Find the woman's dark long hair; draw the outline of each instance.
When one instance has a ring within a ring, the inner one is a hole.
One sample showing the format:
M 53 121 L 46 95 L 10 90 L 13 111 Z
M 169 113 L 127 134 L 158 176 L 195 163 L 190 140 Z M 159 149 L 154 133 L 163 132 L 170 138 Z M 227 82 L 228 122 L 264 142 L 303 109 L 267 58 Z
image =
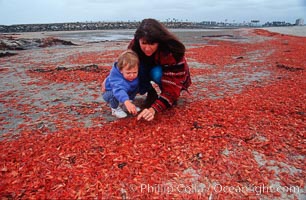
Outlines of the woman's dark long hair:
M 133 50 L 137 52 L 139 56 L 140 55 L 144 55 L 140 48 L 139 41 L 141 38 L 145 40 L 150 44 L 154 43 L 158 43 L 159 45 L 159 50 L 167 52 L 171 52 L 174 57 L 176 61 L 180 61 L 184 55 L 185 53 L 185 47 L 173 33 L 169 32 L 167 28 L 162 24 L 156 20 L 150 18 L 142 20 L 134 35 L 134 45 Z

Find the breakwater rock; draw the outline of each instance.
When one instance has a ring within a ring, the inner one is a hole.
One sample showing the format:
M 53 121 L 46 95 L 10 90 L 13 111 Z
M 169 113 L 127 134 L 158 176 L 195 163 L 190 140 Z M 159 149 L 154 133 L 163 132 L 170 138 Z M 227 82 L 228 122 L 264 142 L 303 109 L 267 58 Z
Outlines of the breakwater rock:
M 52 37 L 43 38 L 31 39 L 19 38 L 15 38 L 12 36 L 1 36 L 0 39 L 0 50 L 4 51 L 7 50 L 23 50 L 41 47 L 47 47 L 57 45 L 75 45 L 75 44 L 69 41 L 67 41 Z
M 4 25 L 0 25 L 0 32 L 4 33 L 21 32 L 31 32 L 54 31 L 65 31 L 88 30 L 99 30 L 122 29 L 136 29 L 138 26 L 140 22 L 76 22 L 74 23 L 63 23 L 41 24 L 23 24 L 6 26 Z M 169 28 L 206 28 L 203 24 L 199 23 L 189 22 L 162 22 Z

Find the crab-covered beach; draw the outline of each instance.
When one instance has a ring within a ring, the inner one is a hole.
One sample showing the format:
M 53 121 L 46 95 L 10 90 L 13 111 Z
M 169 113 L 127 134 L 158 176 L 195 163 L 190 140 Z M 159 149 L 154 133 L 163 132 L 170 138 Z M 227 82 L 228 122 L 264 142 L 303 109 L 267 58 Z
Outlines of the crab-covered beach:
M 158 114 L 153 122 L 137 121 L 133 116 L 123 119 L 115 119 L 101 97 L 100 86 L 118 55 L 127 48 L 129 42 L 133 37 L 134 30 L 17 33 L 1 34 L 0 40 L 0 195 L 2 199 L 208 199 L 305 199 L 306 109 L 305 101 L 306 97 L 306 27 L 269 29 L 229 29 L 195 30 L 185 29 L 173 30 L 186 46 L 187 50 L 186 56 L 190 67 L 192 82 L 189 93 L 184 92 L 175 107 Z M 135 103 L 140 105 L 145 97 L 138 95 Z

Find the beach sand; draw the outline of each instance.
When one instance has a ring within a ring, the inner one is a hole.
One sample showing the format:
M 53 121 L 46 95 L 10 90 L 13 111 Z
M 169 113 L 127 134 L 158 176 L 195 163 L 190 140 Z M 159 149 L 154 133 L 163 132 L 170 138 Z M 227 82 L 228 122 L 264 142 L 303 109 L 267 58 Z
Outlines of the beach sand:
M 92 32 L 61 32 L 19 33 L 12 36 L 17 39 L 21 38 L 32 39 L 54 37 L 71 41 L 77 45 L 54 45 L 46 48 L 36 47 L 25 50 L 13 50 L 17 55 L 0 58 L 0 127 L 0 152 L 1 156 L 0 163 L 1 179 L 0 196 L 6 198 L 80 199 L 93 198 L 126 199 L 171 198 L 238 199 L 250 198 L 255 199 L 305 199 L 305 142 L 305 34 L 306 26 L 255 29 L 187 30 L 173 30 L 186 46 L 186 56 L 189 64 L 193 84 L 190 88 L 190 94 L 183 92 L 175 107 L 158 114 L 153 122 L 136 121 L 134 116 L 130 116 L 126 119 L 118 120 L 112 116 L 109 108 L 101 98 L 100 85 L 108 73 L 113 62 L 122 51 L 126 49 L 133 30 L 96 31 Z M 157 186 L 173 186 L 178 190 L 156 191 Z M 199 189 L 190 193 L 181 191 L 185 187 L 195 186 Z M 115 33 L 126 37 L 114 40 L 105 38 Z M 92 42 L 83 35 L 93 34 L 98 39 Z M 258 190 L 254 191 L 254 187 L 272 187 L 270 191 Z M 140 105 L 145 97 L 138 95 L 135 104 Z M 221 191 L 216 186 L 226 186 L 227 191 Z M 300 190 L 289 192 L 284 186 Z M 146 190 L 141 186 L 152 186 L 151 190 Z M 238 186 L 248 189 L 239 192 Z M 228 192 L 230 186 L 234 187 L 235 191 Z M 282 188 L 276 193 L 276 188 Z

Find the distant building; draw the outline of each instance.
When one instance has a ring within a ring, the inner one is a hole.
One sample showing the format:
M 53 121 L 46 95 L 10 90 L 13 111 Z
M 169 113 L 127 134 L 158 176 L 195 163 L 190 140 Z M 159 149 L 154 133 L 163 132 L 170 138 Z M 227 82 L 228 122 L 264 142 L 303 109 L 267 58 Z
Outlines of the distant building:
M 258 25 L 260 21 L 261 20 L 251 20 L 252 27 L 253 26 L 258 26 Z
M 273 27 L 288 26 L 292 26 L 293 24 L 283 21 L 274 21 L 272 22 L 267 22 L 262 26 L 269 27 Z
M 298 20 L 297 18 L 295 25 L 299 26 L 303 26 L 304 24 L 304 19 L 300 18 Z
M 217 24 L 217 22 L 215 21 L 203 21 L 199 23 L 206 26 L 216 26 Z

